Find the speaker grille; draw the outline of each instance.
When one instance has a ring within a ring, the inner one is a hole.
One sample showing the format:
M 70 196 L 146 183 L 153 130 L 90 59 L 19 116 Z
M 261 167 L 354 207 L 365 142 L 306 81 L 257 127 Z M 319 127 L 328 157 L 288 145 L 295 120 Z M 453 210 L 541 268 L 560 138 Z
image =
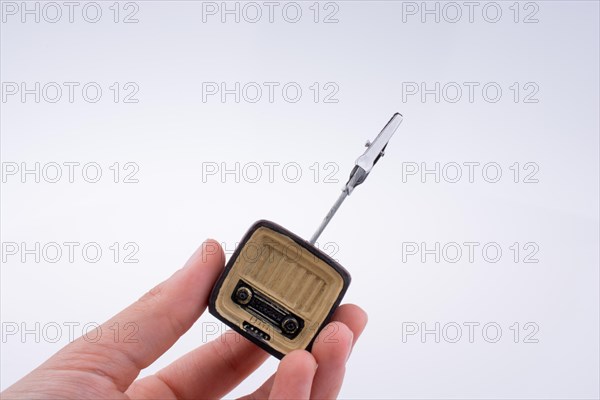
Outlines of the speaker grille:
M 325 281 L 310 271 L 310 267 L 295 261 L 293 255 L 284 254 L 281 250 L 270 244 L 263 244 L 257 251 L 256 258 L 248 260 L 245 277 L 255 285 L 263 290 L 277 295 L 278 300 L 282 301 L 288 306 L 300 313 L 310 313 L 315 305 L 320 301 L 327 285 Z M 276 262 L 269 262 L 276 259 Z

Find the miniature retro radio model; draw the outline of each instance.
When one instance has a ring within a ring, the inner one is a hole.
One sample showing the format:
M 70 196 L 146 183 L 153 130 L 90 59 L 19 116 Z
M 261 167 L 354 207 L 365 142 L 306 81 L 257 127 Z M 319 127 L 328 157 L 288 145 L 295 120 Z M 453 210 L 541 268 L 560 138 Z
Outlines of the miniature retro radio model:
M 310 349 L 319 331 L 328 323 L 331 316 L 341 301 L 350 283 L 350 274 L 337 262 L 313 245 L 347 196 L 366 179 L 372 168 L 383 155 L 388 142 L 402 121 L 402 116 L 396 112 L 373 142 L 366 142 L 367 150 L 359 157 L 341 194 L 317 230 L 309 241 L 272 222 L 264 220 L 258 221 L 248 230 L 217 281 L 209 300 L 209 312 L 248 339 L 278 358 L 296 349 Z

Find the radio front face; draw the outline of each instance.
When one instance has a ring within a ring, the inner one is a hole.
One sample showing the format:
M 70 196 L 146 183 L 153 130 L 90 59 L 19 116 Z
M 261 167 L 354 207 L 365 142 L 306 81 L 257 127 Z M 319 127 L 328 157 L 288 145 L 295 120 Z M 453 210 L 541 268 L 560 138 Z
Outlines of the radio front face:
M 295 349 L 307 349 L 339 303 L 349 284 L 350 276 L 339 264 L 304 240 L 277 225 L 267 221 L 259 221 L 249 231 L 228 263 L 211 296 L 209 311 L 241 334 L 279 358 Z

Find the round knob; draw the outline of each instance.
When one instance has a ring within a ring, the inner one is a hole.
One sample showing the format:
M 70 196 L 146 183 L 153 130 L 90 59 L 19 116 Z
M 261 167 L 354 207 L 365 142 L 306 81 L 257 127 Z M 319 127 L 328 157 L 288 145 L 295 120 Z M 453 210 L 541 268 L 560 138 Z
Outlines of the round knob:
M 292 334 L 294 333 L 298 330 L 299 326 L 297 319 L 291 316 L 287 316 L 282 322 L 282 327 L 285 333 Z
M 237 289 L 236 294 L 236 298 L 238 302 L 239 303 L 244 305 L 249 303 L 252 297 L 252 292 L 249 288 L 245 287 L 241 287 Z

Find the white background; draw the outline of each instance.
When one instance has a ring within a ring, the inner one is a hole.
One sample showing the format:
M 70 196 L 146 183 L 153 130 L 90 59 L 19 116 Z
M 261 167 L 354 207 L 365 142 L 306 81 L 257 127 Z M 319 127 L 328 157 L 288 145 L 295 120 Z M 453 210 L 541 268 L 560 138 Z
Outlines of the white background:
M 58 23 L 47 22 L 56 12 L 39 3 L 40 22 L 31 15 L 12 14 L 4 1 L 1 30 L 1 158 L 4 173 L 14 166 L 70 162 L 99 163 L 103 175 L 98 183 L 87 183 L 79 167 L 71 184 L 65 166 L 58 184 L 19 173 L 3 177 L 1 196 L 2 265 L 1 270 L 1 388 L 6 388 L 68 342 L 68 322 L 77 322 L 76 335 L 85 323 L 101 323 L 176 270 L 207 236 L 222 241 L 229 254 L 254 220 L 266 218 L 308 238 L 336 198 L 366 140 L 373 138 L 396 110 L 406 118 L 370 177 L 346 202 L 318 242 L 354 276 L 345 301 L 362 305 L 371 320 L 350 361 L 341 398 L 599 398 L 599 306 L 598 211 L 599 7 L 596 1 L 479 2 L 469 22 L 469 8 L 462 3 L 428 2 L 427 6 L 440 14 L 421 14 L 423 4 L 391 1 L 297 2 L 303 15 L 293 24 L 295 5 L 279 2 L 269 23 L 268 8 L 259 2 L 263 17 L 252 23 L 255 11 L 237 2 L 241 16 L 202 13 L 222 3 L 141 1 L 133 5 L 119 4 L 118 23 L 114 22 L 113 2 L 98 2 L 103 13 L 96 24 L 83 19 L 81 2 L 70 23 L 66 6 Z M 78 250 L 72 264 L 65 255 L 56 263 L 6 253 L 7 242 L 33 247 L 35 243 L 96 242 L 104 252 L 98 263 L 86 262 Z M 206 315 L 144 375 L 154 371 L 213 337 L 214 318 Z M 21 84 L 79 82 L 72 104 L 65 85 L 62 99 L 51 104 L 52 91 L 35 103 L 34 95 L 7 95 L 7 82 Z M 425 256 L 407 254 L 412 242 L 432 249 L 436 244 L 478 242 L 472 263 L 465 250 L 458 262 L 449 262 L 455 253 Z M 206 82 L 225 83 L 229 89 L 256 81 L 263 89 L 262 97 L 252 104 L 255 93 L 206 96 Z M 229 396 L 252 392 L 277 366 L 273 358 Z M 81 87 L 95 81 L 104 91 L 95 104 L 82 99 Z M 432 169 L 437 162 L 446 175 L 402 175 L 415 165 Z M 499 262 L 485 261 L 482 246 L 494 242 L 503 250 Z M 51 322 L 64 327 L 58 343 L 47 341 L 42 328 Z M 297 103 L 283 97 L 281 87 L 290 82 L 303 91 Z M 123 263 L 123 244 L 136 243 L 138 263 Z M 433 89 L 440 83 L 439 103 L 434 93 L 410 95 L 411 82 Z M 434 330 L 439 322 L 439 335 L 404 335 L 409 326 Z M 137 164 L 136 183 L 123 183 L 126 162 Z M 136 104 L 122 102 L 128 81 L 138 88 Z M 16 325 L 40 333 L 39 344 L 34 334 L 7 335 L 7 327 Z M 485 336 L 481 327 L 489 323 L 503 330 L 495 344 L 493 328 Z M 500 181 L 492 184 L 495 169 L 481 170 L 486 162 L 501 169 Z M 263 82 L 278 82 L 272 103 Z M 480 162 L 470 183 L 465 162 Z M 279 162 L 271 183 L 265 163 Z M 455 162 L 462 166 L 462 178 L 452 184 Z M 116 241 L 122 248 L 116 263 L 109 247 Z M 116 81 L 121 89 L 117 104 L 109 87 Z M 465 323 L 478 323 L 471 343 Z M 119 184 L 109 166 L 120 162 Z M 476 84 L 471 102 L 464 81 Z M 462 336 L 452 344 L 456 324 L 462 327 Z M 132 12 L 138 23 L 123 23 L 124 16 Z M 202 174 L 215 163 L 220 171 L 215 175 Z M 239 175 L 220 173 L 239 164 Z M 523 262 L 534 248 L 536 263 Z M 323 96 L 333 91 L 336 102 L 325 102 Z M 481 88 L 490 82 L 492 87 L 485 99 Z M 263 176 L 253 184 L 257 163 Z M 521 248 L 515 263 L 514 242 Z M 512 165 L 519 163 L 517 183 Z M 314 82 L 321 94 L 315 103 Z M 298 165 L 303 176 L 294 182 Z M 492 88 L 502 88 L 498 98 Z

